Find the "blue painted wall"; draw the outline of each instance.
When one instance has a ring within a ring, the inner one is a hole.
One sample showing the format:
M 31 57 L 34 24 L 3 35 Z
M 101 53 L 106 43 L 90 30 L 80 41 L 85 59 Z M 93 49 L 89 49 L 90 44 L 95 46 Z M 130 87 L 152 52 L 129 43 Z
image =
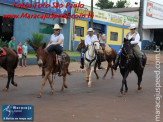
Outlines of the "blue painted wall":
M 25 42 L 27 38 L 32 38 L 32 33 L 35 32 L 39 32 L 40 27 L 40 23 L 48 24 L 52 24 L 53 25 L 57 23 L 58 24 L 59 24 L 59 20 L 58 18 L 54 20 L 52 19 L 47 19 L 43 20 L 39 19 L 33 19 L 17 18 L 19 19 L 14 19 L 14 26 L 13 35 L 14 35 L 16 39 L 15 44 L 16 42 L 16 46 L 21 40 L 21 42 Z M 21 15 L 22 13 L 37 14 L 43 14 L 45 13 L 29 10 L 30 9 L 14 8 L 11 6 L 3 4 L 0 4 L 0 16 L 3 16 L 3 14 L 17 14 Z M 67 50 L 68 50 L 69 42 L 69 35 L 70 21 L 68 18 L 67 23 L 68 24 L 61 24 L 59 25 L 63 28 L 61 32 L 62 33 L 63 33 L 65 38 L 64 43 L 64 49 Z M 47 42 L 49 41 L 51 35 L 47 34 L 43 34 L 45 35 L 44 41 Z

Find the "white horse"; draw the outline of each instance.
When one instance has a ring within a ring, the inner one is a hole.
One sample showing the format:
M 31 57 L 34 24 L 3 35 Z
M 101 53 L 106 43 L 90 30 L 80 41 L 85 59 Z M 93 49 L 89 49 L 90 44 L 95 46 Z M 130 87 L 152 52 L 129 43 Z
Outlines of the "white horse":
M 88 47 L 88 49 L 85 54 L 84 61 L 86 69 L 86 80 L 88 83 L 88 87 L 91 87 L 92 83 L 92 72 L 94 71 L 94 67 L 97 59 L 96 52 L 97 50 L 97 53 L 100 49 L 100 46 L 99 41 L 94 41 L 92 45 Z

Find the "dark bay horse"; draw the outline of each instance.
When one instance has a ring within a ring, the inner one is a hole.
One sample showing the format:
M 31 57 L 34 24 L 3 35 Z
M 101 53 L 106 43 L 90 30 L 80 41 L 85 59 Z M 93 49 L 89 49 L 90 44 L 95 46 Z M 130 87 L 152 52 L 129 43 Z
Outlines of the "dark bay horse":
M 12 84 L 13 85 L 17 87 L 17 83 L 15 82 L 14 81 L 15 70 L 17 66 L 18 62 L 18 57 L 16 52 L 9 48 L 6 47 L 2 48 L 6 51 L 6 55 L 2 56 L 0 56 L 0 66 L 6 70 L 8 74 L 8 81 L 6 87 L 2 90 L 7 91 L 9 88 L 10 80 Z
M 104 80 L 106 76 L 110 68 L 111 68 L 112 78 L 114 77 L 114 74 L 112 66 L 115 62 L 117 54 L 117 53 L 113 48 L 111 52 L 109 55 L 107 53 L 105 58 L 104 58 L 103 54 L 101 59 L 103 60 L 101 60 L 102 62 L 107 61 L 108 62 L 107 69 L 103 77 Z M 82 49 L 85 48 L 84 40 L 81 39 L 81 40 L 76 50 L 79 52 L 81 52 Z M 94 68 L 94 72 L 95 74 L 97 79 L 99 79 L 99 77 L 96 71 L 97 67 L 97 61 Z
M 51 87 L 51 94 L 53 94 L 54 90 L 52 81 L 50 77 L 50 75 L 51 73 L 53 77 L 54 72 L 55 74 L 58 73 L 60 70 L 61 67 L 61 74 L 63 77 L 63 84 L 61 90 L 62 91 L 64 91 L 64 88 L 67 88 L 66 81 L 66 75 L 69 74 L 70 76 L 69 70 L 68 72 L 68 68 L 70 63 L 70 58 L 67 53 L 63 52 L 62 55 L 63 55 L 62 59 L 62 63 L 61 61 L 60 64 L 57 65 L 56 62 L 56 56 L 57 54 L 55 52 L 49 53 L 45 50 L 46 46 L 46 43 L 43 44 L 43 46 L 39 47 L 33 44 L 29 41 L 29 44 L 35 49 L 38 63 L 38 67 L 39 66 L 43 68 L 45 72 L 45 76 L 42 82 L 42 86 L 38 97 L 41 97 L 42 95 L 43 89 L 45 85 L 47 80 L 48 80 Z
M 125 38 L 124 37 L 124 42 L 122 50 L 122 54 L 120 56 L 120 61 L 119 65 L 121 74 L 123 78 L 122 83 L 122 85 L 120 90 L 121 96 L 123 93 L 123 88 L 125 84 L 125 93 L 127 93 L 128 89 L 127 82 L 126 80 L 130 72 L 133 71 L 137 74 L 138 80 L 138 89 L 137 89 L 138 91 L 142 89 L 141 83 L 142 79 L 142 75 L 143 75 L 144 68 L 141 68 L 141 67 L 137 58 L 134 52 L 133 53 L 133 48 L 130 42 L 130 40 L 129 40 Z M 144 67 L 145 67 L 147 59 L 146 55 L 143 52 L 143 58 L 142 63 Z

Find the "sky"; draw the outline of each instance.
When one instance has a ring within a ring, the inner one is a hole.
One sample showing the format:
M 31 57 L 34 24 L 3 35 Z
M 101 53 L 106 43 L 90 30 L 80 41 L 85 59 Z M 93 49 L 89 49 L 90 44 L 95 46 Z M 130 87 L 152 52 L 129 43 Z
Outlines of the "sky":
M 128 0 L 126 1 L 130 2 L 130 6 L 133 7 L 139 7 L 139 4 L 140 0 Z M 86 5 L 91 6 L 91 0 L 73 0 L 71 1 L 75 2 L 79 3 L 77 2 L 81 1 L 82 4 Z M 95 5 L 98 1 L 99 0 L 92 0 L 94 1 L 94 7 L 98 7 L 96 6 Z M 109 0 L 115 3 L 119 0 Z M 138 5 L 133 4 L 136 2 L 138 2 Z

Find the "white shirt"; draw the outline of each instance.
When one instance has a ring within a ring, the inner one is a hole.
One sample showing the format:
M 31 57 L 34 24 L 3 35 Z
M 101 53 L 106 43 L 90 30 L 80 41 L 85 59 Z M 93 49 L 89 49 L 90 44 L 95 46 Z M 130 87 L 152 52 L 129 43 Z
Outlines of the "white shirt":
M 61 38 L 63 40 L 61 44 L 60 45 L 62 48 L 63 46 L 64 37 L 63 34 L 60 34 L 56 36 L 55 34 L 52 34 L 50 40 L 53 42 L 50 44 L 55 44 L 55 42 L 58 42 Z
M 91 37 L 88 35 L 87 35 L 84 40 L 85 40 L 85 46 L 90 45 L 92 45 L 92 42 L 96 40 L 98 40 L 96 35 L 92 35 L 92 37 Z
M 132 43 L 130 44 L 138 44 L 141 49 L 140 35 L 137 33 L 136 37 L 135 35 L 135 40 L 130 42 Z M 128 41 L 129 40 L 132 38 L 134 34 L 131 35 L 131 32 L 128 37 Z

